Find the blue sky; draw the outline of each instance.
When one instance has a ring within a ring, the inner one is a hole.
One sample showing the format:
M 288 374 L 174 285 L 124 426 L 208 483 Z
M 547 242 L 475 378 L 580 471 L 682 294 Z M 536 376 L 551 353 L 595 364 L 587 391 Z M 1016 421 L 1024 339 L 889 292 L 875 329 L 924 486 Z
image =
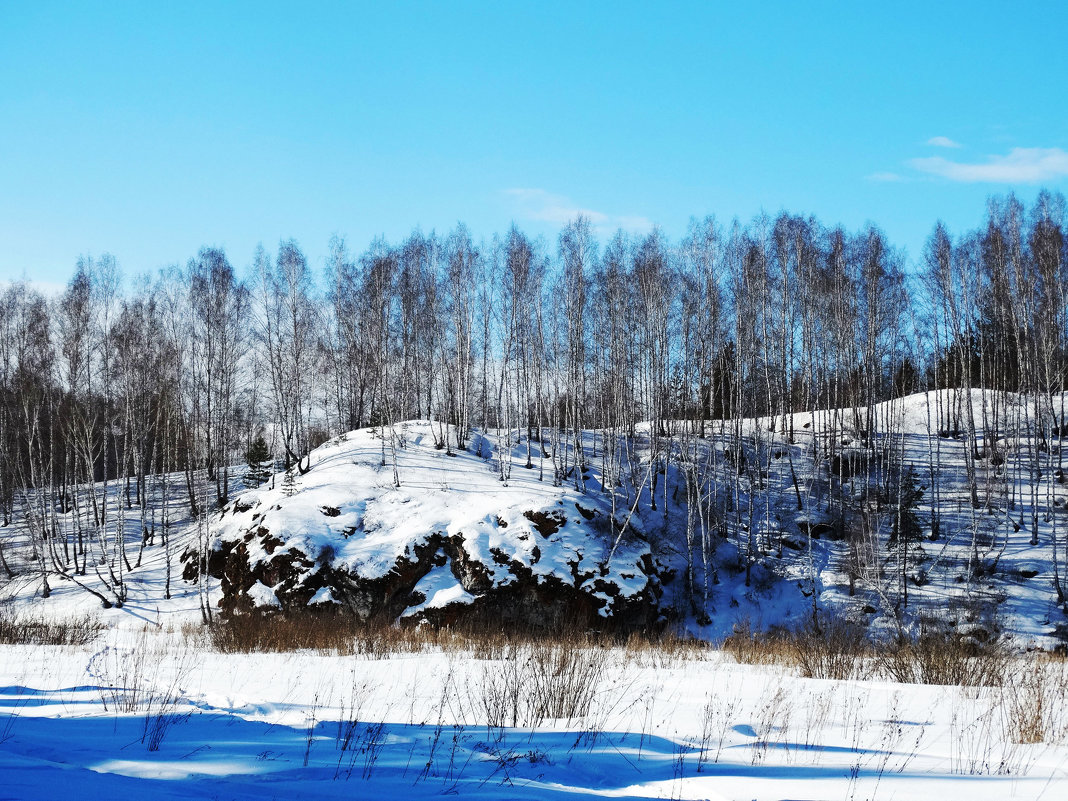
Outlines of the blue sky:
M 398 241 L 415 226 L 444 232 L 463 219 L 477 239 L 504 231 L 513 220 L 532 234 L 553 237 L 563 220 L 583 209 L 603 233 L 620 226 L 640 233 L 654 223 L 675 239 L 693 215 L 715 214 L 722 221 L 785 209 L 856 228 L 873 220 L 915 259 L 936 218 L 958 231 L 979 224 L 987 196 L 1014 190 L 1028 203 L 1040 187 L 1068 190 L 1068 7 L 1061 3 L 662 3 L 439 3 L 299 4 L 31 3 L 0 1 L 0 280 L 23 276 L 45 283 L 65 283 L 79 254 L 111 252 L 128 276 L 186 260 L 202 245 L 223 246 L 238 269 L 248 264 L 258 241 L 273 249 L 281 238 L 296 237 L 315 266 L 322 266 L 331 234 L 342 234 L 358 252 L 377 234 Z

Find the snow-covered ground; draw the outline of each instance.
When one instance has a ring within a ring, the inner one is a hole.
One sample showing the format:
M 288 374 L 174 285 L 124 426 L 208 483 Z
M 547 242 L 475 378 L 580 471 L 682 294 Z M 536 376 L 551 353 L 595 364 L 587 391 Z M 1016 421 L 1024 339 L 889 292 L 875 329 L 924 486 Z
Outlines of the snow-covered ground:
M 0 652 L 0 795 L 7 798 L 116 798 L 272 798 L 397 797 L 573 798 L 577 797 L 781 799 L 1061 799 L 1068 794 L 1068 743 L 1062 716 L 1052 743 L 1015 744 L 1009 690 L 802 679 L 782 668 L 735 664 L 724 652 L 669 656 L 601 647 L 571 655 L 571 672 L 584 678 L 577 688 L 557 691 L 572 707 L 538 707 L 555 665 L 551 650 L 531 646 L 484 656 L 435 650 L 375 657 L 312 653 L 224 655 L 203 648 L 189 633 L 115 628 L 87 647 L 6 646 Z
M 1062 663 L 1039 664 L 1024 648 L 1058 644 L 1054 632 L 1064 621 L 1050 579 L 1054 542 L 1064 549 L 1064 486 L 1050 479 L 1055 454 L 1048 454 L 1042 494 L 1030 493 L 1025 444 L 1007 430 L 1031 413 L 1003 407 L 999 434 L 980 443 L 1005 455 L 1003 467 L 987 457 L 976 465 L 985 511 L 973 516 L 964 484 L 964 446 L 937 413 L 949 399 L 931 394 L 903 399 L 878 410 L 882 419 L 897 419 L 900 445 L 927 485 L 937 481 L 944 523 L 941 540 L 921 542 L 924 583 L 910 587 L 908 616 L 928 615 L 963 624 L 982 602 L 1018 654 L 1005 687 L 967 688 L 890 683 L 874 668 L 849 681 L 806 679 L 790 667 L 742 665 L 716 648 L 684 653 L 597 647 L 567 653 L 526 646 L 513 651 L 441 651 L 352 656 L 325 653 L 225 654 L 214 651 L 200 627 L 200 600 L 195 585 L 182 581 L 179 555 L 199 537 L 178 496 L 152 496 L 155 509 L 169 504 L 175 525 L 170 546 L 171 599 L 164 598 L 169 553 L 157 541 L 128 575 L 125 605 L 108 609 L 73 583 L 53 577 L 51 598 L 39 598 L 40 580 L 20 549 L 20 528 L 1 530 L 7 558 L 21 575 L 3 586 L 0 614 L 64 619 L 89 615 L 105 628 L 84 646 L 0 645 L 0 798 L 107 797 L 125 792 L 148 797 L 286 798 L 478 795 L 485 797 L 867 798 L 1056 799 L 1068 797 L 1068 680 Z M 375 574 L 393 564 L 413 538 L 435 530 L 466 537 L 473 553 L 503 549 L 529 567 L 560 574 L 569 561 L 603 564 L 614 543 L 582 526 L 577 506 L 606 513 L 597 459 L 591 461 L 587 496 L 523 469 L 525 442 L 510 449 L 513 466 L 507 488 L 499 480 L 488 448 L 451 457 L 433 446 L 428 423 L 411 423 L 398 454 L 399 488 L 372 432 L 355 432 L 316 451 L 311 471 L 291 486 L 245 492 L 214 527 L 214 533 L 242 539 L 253 516 L 292 543 Z M 768 459 L 765 489 L 740 481 L 738 496 L 760 537 L 759 567 L 746 587 L 742 565 L 746 534 L 731 522 L 706 572 L 699 558 L 694 566 L 701 620 L 685 590 L 685 506 L 651 513 L 647 486 L 630 522 L 636 536 L 611 555 L 620 587 L 635 579 L 631 567 L 648 550 L 677 572 L 662 601 L 682 631 L 715 642 L 741 623 L 757 629 L 805 621 L 814 598 L 821 611 L 865 620 L 886 632 L 895 597 L 892 553 L 886 552 L 884 586 L 874 587 L 861 575 L 855 597 L 847 593 L 846 544 L 822 538 L 799 549 L 778 547 L 778 538 L 798 535 L 791 471 L 795 469 L 813 520 L 820 519 L 831 487 L 806 455 L 828 424 L 828 415 L 794 415 L 792 444 L 781 421 L 753 421 L 746 428 Z M 447 563 L 423 575 L 405 615 L 473 600 Z M 523 512 L 566 507 L 563 526 L 546 538 Z M 709 426 L 709 438 L 696 443 L 725 477 L 724 435 Z M 966 571 L 974 559 L 997 567 L 976 577 Z M 920 516 L 929 526 L 932 491 L 921 500 Z M 260 601 L 271 606 L 277 589 L 262 584 Z M 139 521 L 127 520 L 132 559 Z M 938 454 L 936 471 L 924 473 L 930 452 Z M 208 596 L 217 605 L 221 587 L 213 579 Z M 1030 545 L 1034 511 L 1039 545 Z M 331 601 L 325 589 L 311 600 Z

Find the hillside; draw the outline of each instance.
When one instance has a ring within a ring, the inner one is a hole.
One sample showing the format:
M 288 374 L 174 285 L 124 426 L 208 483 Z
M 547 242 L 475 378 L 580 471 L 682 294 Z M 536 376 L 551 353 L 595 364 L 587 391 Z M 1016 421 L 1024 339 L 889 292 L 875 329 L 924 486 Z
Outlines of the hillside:
M 495 438 L 478 436 L 470 451 L 449 452 L 437 446 L 433 423 L 414 421 L 396 426 L 396 467 L 399 484 L 395 487 L 391 453 L 383 456 L 385 429 L 354 430 L 314 450 L 307 475 L 276 476 L 266 487 L 248 492 L 222 511 L 216 528 L 218 569 L 227 609 L 297 609 L 310 606 L 341 607 L 364 620 L 374 617 L 447 621 L 475 613 L 515 625 L 536 626 L 571 615 L 574 623 L 602 618 L 629 627 L 655 626 L 661 578 L 640 518 L 634 517 L 624 536 L 614 537 L 606 499 L 597 493 L 580 493 L 567 486 L 554 486 L 537 467 L 515 468 L 507 481 L 502 481 L 491 453 L 497 447 Z
M 1060 646 L 1062 616 L 1051 577 L 1064 497 L 1050 447 L 1040 484 L 1024 468 L 1036 454 L 1012 427 L 1031 429 L 1024 410 L 1002 405 L 997 436 L 978 435 L 986 454 L 975 466 L 980 507 L 971 506 L 963 441 L 945 419 L 949 395 L 918 395 L 875 409 L 888 434 L 864 434 L 861 410 L 747 421 L 742 429 L 679 422 L 659 447 L 673 455 L 659 474 L 650 459 L 656 434 L 645 427 L 619 449 L 628 455 L 612 497 L 603 487 L 605 432 L 584 432 L 585 487 L 552 483 L 552 442 L 527 443 L 525 432 L 477 432 L 463 452 L 439 448 L 441 426 L 421 420 L 350 432 L 313 450 L 306 473 L 279 473 L 200 521 L 189 520 L 177 477 L 159 477 L 149 493 L 153 521 L 170 520 L 143 549 L 119 484 L 109 486 L 108 526 L 125 525 L 130 561 L 122 604 L 106 608 L 85 587 L 114 600 L 106 563 L 113 537 L 87 575 L 51 578 L 48 598 L 22 526 L 2 534 L 13 578 L 4 584 L 0 634 L 24 638 L 0 648 L 0 765 L 8 792 L 18 798 L 72 783 L 92 795 L 138 792 L 147 797 L 351 797 L 354 792 L 398 796 L 699 798 L 1058 797 L 1066 781 L 1068 686 L 1064 662 L 1026 651 Z M 901 597 L 900 544 L 892 543 L 895 504 L 874 499 L 873 482 L 896 483 L 910 462 L 927 483 L 913 509 L 919 528 L 904 566 L 909 598 Z M 200 624 L 206 600 L 217 622 L 261 621 L 266 637 L 252 645 Z M 746 631 L 807 627 L 814 607 L 829 638 L 750 640 Z M 857 621 L 866 634 L 891 644 L 873 651 L 835 639 L 835 619 Z M 373 620 L 372 627 L 316 641 L 335 612 Z M 945 632 L 947 646 L 895 646 L 896 633 Z M 299 649 L 270 627 L 291 617 L 306 629 Z M 565 637 L 528 640 L 516 633 L 562 623 Z M 648 635 L 629 640 L 589 639 L 574 628 Z M 212 576 L 201 582 L 192 554 L 208 544 Z M 484 624 L 472 639 L 436 629 L 466 621 Z M 68 644 L 49 644 L 45 624 L 79 636 Z M 1038 545 L 1020 521 L 1038 508 Z M 893 464 L 874 457 L 886 444 L 901 454 Z M 697 638 L 686 645 L 657 635 L 673 631 Z M 846 477 L 867 458 L 880 469 Z M 738 631 L 721 650 L 703 646 Z M 698 501 L 694 476 L 712 493 Z M 716 523 L 702 531 L 698 506 Z M 75 511 L 60 517 L 73 530 Z
M 315 449 L 306 475 L 278 473 L 261 488 L 241 492 L 222 510 L 198 524 L 188 518 L 175 477 L 158 477 L 149 488 L 151 520 L 170 519 L 171 540 L 165 548 L 161 535 L 140 548 L 139 520 L 117 504 L 118 485 L 109 488 L 110 522 L 104 532 L 106 555 L 115 553 L 115 525 L 123 524 L 130 563 L 123 610 L 102 610 L 83 585 L 108 595 L 103 567 L 69 579 L 52 575 L 49 599 L 40 599 L 41 575 L 20 524 L 0 530 L 7 562 L 16 576 L 4 584 L 4 597 L 62 614 L 84 609 L 113 618 L 175 614 L 198 620 L 200 598 L 210 597 L 214 611 L 345 609 L 359 617 L 443 624 L 480 616 L 528 628 L 565 620 L 596 628 L 680 630 L 715 641 L 741 625 L 755 629 L 804 625 L 813 615 L 855 620 L 877 638 L 933 625 L 1050 648 L 1061 642 L 1065 618 L 1057 599 L 1053 571 L 1062 569 L 1068 488 L 1062 483 L 1058 438 L 1040 454 L 1030 434 L 1032 412 L 997 399 L 997 434 L 976 431 L 983 457 L 973 461 L 980 507 L 970 504 L 963 438 L 952 424 L 964 402 L 958 393 L 919 394 L 878 406 L 872 417 L 886 433 L 862 434 L 863 410 L 798 414 L 789 419 L 747 421 L 741 429 L 709 421 L 701 438 L 695 424 L 683 421 L 660 438 L 654 463 L 649 429 L 639 427 L 634 438 L 609 439 L 604 432 L 584 432 L 583 488 L 577 489 L 574 473 L 554 487 L 551 439 L 532 444 L 528 470 L 526 431 L 475 433 L 466 450 L 439 448 L 441 425 L 418 421 L 350 432 Z M 905 469 L 911 470 L 916 497 L 912 513 L 917 530 L 904 551 L 893 539 L 898 517 L 892 495 Z M 614 503 L 602 484 L 607 440 L 619 446 Z M 200 542 L 211 542 L 210 581 L 197 587 L 194 555 Z M 993 430 L 995 399 L 977 391 L 971 400 Z M 555 456 L 575 462 L 573 446 L 560 442 Z M 870 476 L 846 475 L 866 460 Z M 1031 469 L 1036 457 L 1044 468 L 1036 480 Z M 163 598 L 168 566 L 172 599 Z M 74 528 L 75 510 L 59 518 Z

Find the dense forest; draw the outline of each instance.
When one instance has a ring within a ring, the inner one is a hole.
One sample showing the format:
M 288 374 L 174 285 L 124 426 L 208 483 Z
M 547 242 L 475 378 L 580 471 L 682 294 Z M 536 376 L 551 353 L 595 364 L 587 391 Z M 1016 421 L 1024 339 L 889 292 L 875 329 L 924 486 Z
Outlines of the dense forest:
M 13 520 L 26 528 L 47 595 L 49 573 L 74 580 L 94 571 L 121 602 L 124 576 L 144 545 L 166 535 L 168 523 L 149 502 L 149 483 L 172 498 L 181 493 L 195 519 L 226 503 L 240 485 L 233 469 L 255 452 L 295 475 L 308 469 L 308 451 L 341 432 L 418 418 L 433 420 L 442 450 L 470 448 L 477 428 L 512 431 L 545 481 L 583 488 L 585 460 L 595 459 L 621 505 L 646 489 L 651 504 L 667 503 L 667 464 L 686 477 L 686 497 L 702 536 L 739 509 L 737 482 L 761 480 L 762 453 L 776 438 L 797 441 L 793 413 L 834 409 L 811 456 L 839 475 L 864 474 L 883 501 L 901 508 L 914 483 L 896 460 L 891 418 L 877 419 L 879 403 L 927 390 L 954 389 L 931 422 L 934 433 L 962 441 L 972 509 L 986 505 L 976 474 L 1000 425 L 1030 426 L 1027 451 L 1012 468 L 1030 477 L 1034 537 L 1053 453 L 1061 482 L 1058 439 L 1066 428 L 1068 273 L 1064 197 L 1042 192 L 1029 210 L 1013 197 L 990 200 L 983 223 L 957 235 L 936 224 L 918 261 L 908 261 L 874 224 L 853 232 L 787 213 L 723 225 L 712 218 L 692 221 L 684 239 L 672 243 L 658 230 L 637 238 L 621 231 L 602 244 L 583 217 L 564 226 L 555 241 L 533 240 L 516 227 L 477 243 L 462 224 L 446 235 L 416 231 L 398 245 L 376 240 L 359 256 L 335 238 L 324 271 L 313 269 L 294 240 L 254 252 L 247 269 L 235 269 L 230 254 L 206 247 L 183 265 L 125 279 L 113 256 L 80 259 L 64 292 L 49 298 L 23 282 L 0 289 L 0 570 L 13 574 L 2 548 Z M 835 428 L 849 429 L 865 448 L 862 465 L 842 457 Z M 699 458 L 694 442 L 713 433 L 736 440 L 736 447 Z M 396 437 L 382 435 L 382 462 L 396 470 Z M 732 481 L 701 459 L 733 459 Z M 140 519 L 141 541 L 125 542 L 126 519 Z M 116 513 L 102 501 L 111 487 L 126 497 Z M 826 497 L 827 506 L 856 503 L 853 494 Z M 508 480 L 511 460 L 497 458 L 501 480 Z M 581 446 L 583 431 L 596 430 L 593 449 Z M 934 436 L 927 468 L 938 463 L 938 437 Z M 938 498 L 929 528 L 939 534 Z M 807 503 L 794 477 L 798 508 Z M 641 436 L 642 457 L 630 458 Z

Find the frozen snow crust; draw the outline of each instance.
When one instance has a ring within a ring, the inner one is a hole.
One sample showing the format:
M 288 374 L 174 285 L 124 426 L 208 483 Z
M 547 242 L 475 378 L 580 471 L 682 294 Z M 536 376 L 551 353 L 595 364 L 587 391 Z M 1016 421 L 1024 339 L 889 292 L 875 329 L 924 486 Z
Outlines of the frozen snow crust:
M 553 487 L 551 464 L 538 453 L 527 470 L 525 445 L 512 454 L 513 465 L 507 481 L 500 480 L 495 439 L 477 434 L 464 450 L 438 448 L 437 424 L 414 420 L 394 427 L 399 486 L 395 486 L 389 427 L 355 430 L 325 443 L 311 454 L 309 470 L 303 475 L 278 475 L 262 488 L 245 493 L 221 512 L 210 570 L 221 582 L 223 612 L 231 614 L 257 611 L 346 610 L 361 618 L 446 624 L 474 617 L 527 626 L 575 625 L 596 628 L 650 628 L 658 623 L 662 568 L 642 534 L 641 520 L 635 515 L 616 544 L 622 521 L 611 524 L 611 511 L 600 494 L 582 494 L 570 486 Z

